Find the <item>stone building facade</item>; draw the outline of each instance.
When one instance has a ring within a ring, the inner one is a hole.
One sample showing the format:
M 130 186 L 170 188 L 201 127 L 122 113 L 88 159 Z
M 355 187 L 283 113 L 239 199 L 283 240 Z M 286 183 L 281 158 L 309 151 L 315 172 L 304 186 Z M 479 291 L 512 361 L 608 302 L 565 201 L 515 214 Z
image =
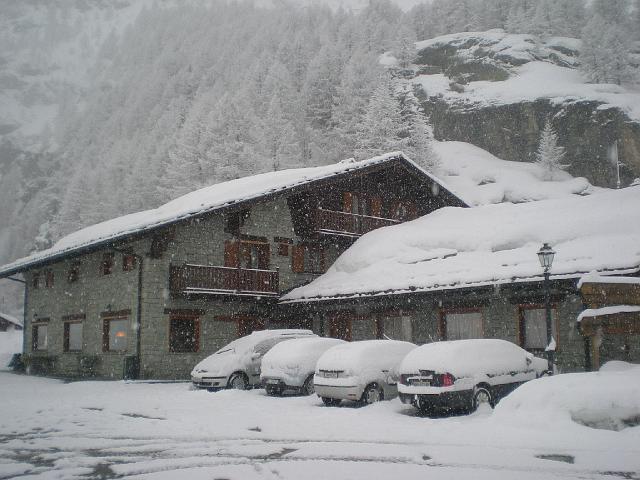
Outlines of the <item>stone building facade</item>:
M 249 183 L 237 183 L 237 199 L 157 225 L 145 225 L 108 238 L 84 241 L 80 246 L 43 252 L 0 269 L 0 278 L 22 273 L 25 281 L 25 316 L 24 357 L 30 372 L 66 377 L 141 378 L 186 379 L 194 364 L 234 339 L 260 328 L 303 327 L 322 333 L 323 321 L 277 307 L 280 295 L 317 277 L 364 232 L 424 215 L 443 206 L 467 206 L 464 202 L 399 153 L 371 162 L 356 162 L 314 179 L 312 169 L 300 169 L 298 179 L 285 187 L 270 188 L 268 175 L 262 180 L 259 194 L 242 191 Z M 114 220 L 95 229 L 102 232 L 120 224 Z

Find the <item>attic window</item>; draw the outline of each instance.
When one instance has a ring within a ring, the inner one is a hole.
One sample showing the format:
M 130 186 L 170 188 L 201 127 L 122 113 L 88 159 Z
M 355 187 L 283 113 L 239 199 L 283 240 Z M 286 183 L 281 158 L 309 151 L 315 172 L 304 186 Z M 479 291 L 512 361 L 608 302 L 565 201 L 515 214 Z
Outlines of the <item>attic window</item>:
M 103 258 L 101 264 L 101 268 L 100 270 L 102 275 L 108 275 L 113 272 L 114 262 L 114 253 L 108 252 L 103 254 Z
M 54 274 L 52 270 L 46 270 L 45 273 L 45 288 L 53 288 L 54 284 Z
M 71 283 L 78 281 L 80 272 L 80 262 L 73 262 L 70 267 L 67 277 L 68 282 Z
M 131 271 L 135 269 L 136 267 L 137 260 L 135 255 L 131 254 L 125 254 L 122 258 L 122 270 L 125 272 Z
M 227 215 L 226 219 L 225 232 L 237 235 L 241 227 L 243 226 L 250 215 L 250 209 L 245 209 L 239 211 L 233 212 Z

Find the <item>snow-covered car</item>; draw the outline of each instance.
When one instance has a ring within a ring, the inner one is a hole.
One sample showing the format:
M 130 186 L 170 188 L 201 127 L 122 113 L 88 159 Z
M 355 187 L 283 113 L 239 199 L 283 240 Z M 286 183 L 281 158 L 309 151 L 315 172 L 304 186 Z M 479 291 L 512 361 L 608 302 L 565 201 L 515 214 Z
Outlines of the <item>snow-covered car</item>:
M 403 403 L 412 404 L 422 412 L 463 410 L 474 411 L 482 404 L 487 404 L 492 407 L 501 399 L 523 383 L 541 376 L 547 372 L 547 361 L 536 357 L 513 343 L 498 339 L 474 339 L 464 340 L 435 342 L 418 347 L 407 355 L 400 366 L 400 380 L 398 388 L 400 398 Z
M 265 388 L 268 395 L 279 395 L 286 391 L 294 391 L 308 395 L 314 394 L 314 373 L 318 359 L 329 349 L 339 344 L 347 343 L 341 339 L 318 337 L 316 338 L 301 338 L 278 344 L 265 355 L 262 361 L 261 383 Z
M 325 352 L 318 361 L 314 378 L 314 386 L 317 394 L 327 406 L 336 406 L 344 399 L 370 404 L 385 399 L 390 399 L 397 396 L 398 367 L 403 358 L 417 346 L 412 343 L 393 340 L 368 340 L 348 343 L 333 347 Z
M 278 343 L 293 339 L 307 337 L 318 337 L 312 331 L 301 329 L 274 329 L 257 331 L 233 341 L 197 364 L 191 372 L 191 381 L 196 388 L 219 389 L 225 388 L 246 389 L 259 385 L 261 362 L 265 354 Z

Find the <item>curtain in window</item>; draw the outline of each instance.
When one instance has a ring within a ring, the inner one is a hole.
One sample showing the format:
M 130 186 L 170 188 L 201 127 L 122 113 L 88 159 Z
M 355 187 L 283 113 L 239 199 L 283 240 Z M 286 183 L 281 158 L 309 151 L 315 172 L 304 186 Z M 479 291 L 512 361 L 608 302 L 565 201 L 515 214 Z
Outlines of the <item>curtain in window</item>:
M 446 336 L 447 340 L 471 339 L 483 337 L 482 328 L 482 317 L 480 312 L 470 312 L 466 313 L 450 313 L 446 314 Z

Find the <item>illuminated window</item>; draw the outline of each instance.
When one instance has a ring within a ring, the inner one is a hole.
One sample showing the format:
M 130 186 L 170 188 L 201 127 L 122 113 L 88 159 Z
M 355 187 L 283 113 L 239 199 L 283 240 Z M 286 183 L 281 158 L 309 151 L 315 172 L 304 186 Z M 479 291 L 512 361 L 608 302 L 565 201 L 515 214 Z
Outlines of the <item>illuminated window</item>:
M 112 319 L 104 319 L 103 342 L 103 351 L 126 351 L 127 349 L 128 342 L 127 338 L 129 333 L 129 320 L 126 318 L 116 318 Z

